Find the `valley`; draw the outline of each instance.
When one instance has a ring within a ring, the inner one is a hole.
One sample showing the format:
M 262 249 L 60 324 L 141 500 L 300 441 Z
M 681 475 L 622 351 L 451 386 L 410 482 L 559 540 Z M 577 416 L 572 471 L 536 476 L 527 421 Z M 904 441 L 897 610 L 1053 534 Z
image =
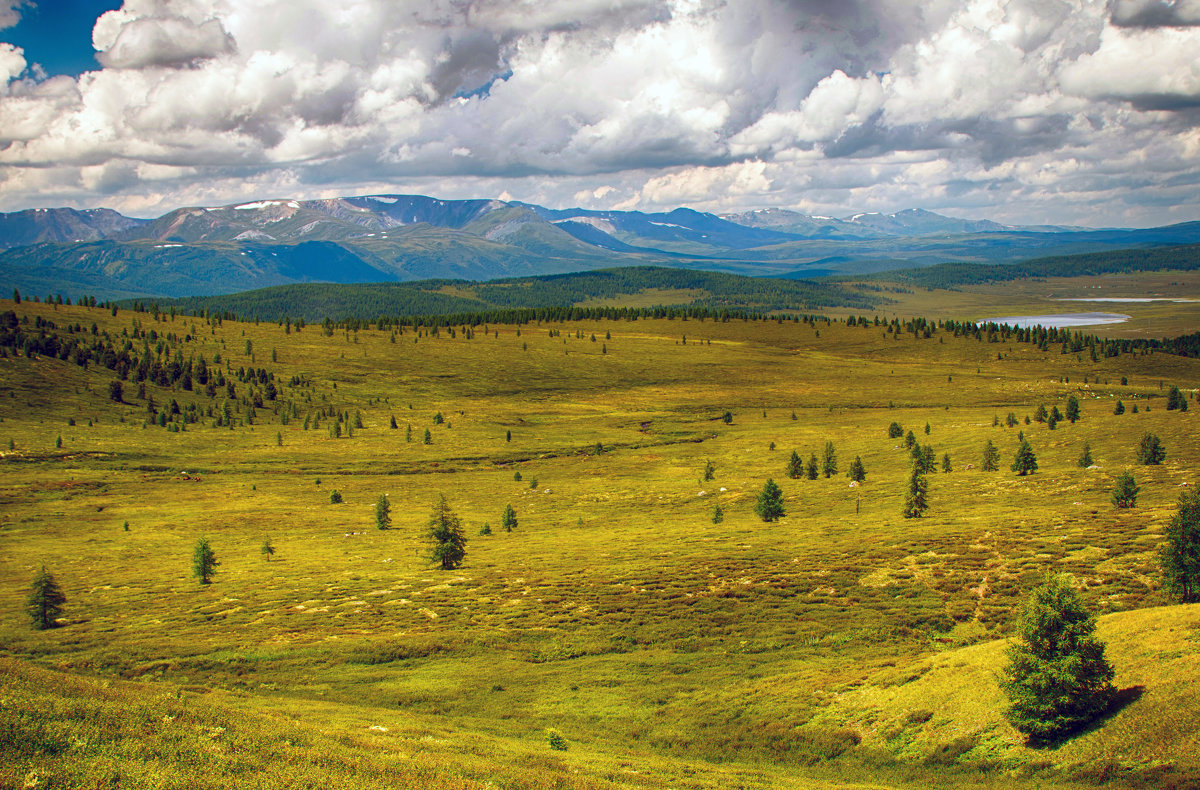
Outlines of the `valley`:
M 1156 553 L 1180 492 L 1197 483 L 1200 360 L 1145 350 L 1100 358 L 960 323 L 939 321 L 974 300 L 992 311 L 1074 292 L 1049 283 L 1015 280 L 1024 291 L 1003 304 L 984 289 L 926 293 L 930 321 L 908 318 L 900 301 L 862 319 L 651 316 L 422 326 L 326 325 L 9 301 L 21 336 L 127 349 L 151 374 L 138 383 L 135 363 L 118 401 L 102 359 L 84 366 L 14 345 L 0 361 L 0 687 L 0 776 L 6 784 L 351 787 L 1084 787 L 1189 786 L 1200 773 L 1194 754 L 1199 605 L 1178 605 L 1162 590 Z M 1055 749 L 1030 748 L 1006 721 L 995 674 L 1022 599 L 1051 570 L 1068 574 L 1099 619 L 1123 701 L 1104 721 Z M 930 474 L 930 510 L 920 519 L 901 516 L 910 452 L 887 432 L 893 421 L 952 460 L 952 471 Z M 440 495 L 460 518 L 468 538 L 462 567 L 444 572 L 428 561 L 427 520 Z M 44 563 L 68 596 L 60 627 L 34 632 L 21 611 L 31 577 Z M 1176 303 L 1122 304 L 1135 320 L 1105 332 L 1184 326 Z M 838 472 L 813 480 L 786 477 L 787 456 L 818 454 L 831 441 Z M 754 514 L 754 499 L 769 477 L 781 484 L 787 515 L 768 524 Z M 1136 509 L 1115 510 L 1108 499 L 1116 475 L 1129 467 L 1143 489 Z M 220 563 L 209 586 L 191 577 L 192 547 L 206 536 Z M 1025 417 L 1075 396 L 1083 418 L 1053 428 Z M 1137 441 L 1148 431 L 1162 437 L 1168 456 L 1161 466 L 1136 465 Z M 1041 466 L 1028 478 L 1009 471 L 1019 432 L 1030 440 Z M 999 472 L 980 470 L 980 451 L 990 439 L 1002 452 Z M 1164 408 L 1171 385 L 1187 393 L 1189 411 Z M 391 529 L 375 528 L 379 496 L 391 502 Z M 1106 277 L 1105 294 L 1134 293 L 1136 282 Z M 859 457 L 867 480 L 852 487 L 845 471 Z M 1085 441 L 1096 461 L 1086 470 L 1077 463 Z M 506 504 L 517 514 L 513 531 L 500 527 Z

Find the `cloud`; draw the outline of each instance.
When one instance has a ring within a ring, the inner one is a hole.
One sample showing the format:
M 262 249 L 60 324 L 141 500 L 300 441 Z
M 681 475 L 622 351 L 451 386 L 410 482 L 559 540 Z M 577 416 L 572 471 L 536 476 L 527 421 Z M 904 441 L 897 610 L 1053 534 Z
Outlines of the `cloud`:
M 19 22 L 21 17 L 21 9 L 30 5 L 26 0 L 0 0 L 0 30 L 2 30 L 16 26 Z
M 1111 4 L 1111 20 L 1114 25 L 1126 27 L 1200 26 L 1200 0 L 1114 0 Z
M 1200 43 L 1200 30 L 1174 28 L 1136 29 L 1132 30 L 1109 27 L 1102 34 L 1100 47 L 1094 52 L 1085 54 L 1062 70 L 1062 84 L 1069 91 L 1091 98 L 1111 98 L 1126 101 L 1144 109 L 1171 109 L 1200 105 L 1200 63 L 1196 56 Z
M 507 193 L 532 202 L 660 209 L 683 203 L 718 211 L 776 204 L 832 212 L 961 207 L 982 212 L 1105 224 L 1162 211 L 1161 195 L 1172 195 L 1174 216 L 1196 211 L 1198 66 L 1200 27 L 1190 27 L 1199 1 L 1072 0 L 530 0 L 129 0 L 97 20 L 92 36 L 103 68 L 74 79 L 31 76 L 19 48 L 0 47 L 0 209 L 59 203 L 169 209 L 179 204 L 404 190 L 465 198 Z
M 225 30 L 219 20 L 211 18 L 197 23 L 183 16 L 171 15 L 155 15 L 133 18 L 126 10 L 122 9 L 103 14 L 93 30 L 93 44 L 97 52 L 97 60 L 105 67 L 121 69 L 134 69 L 150 67 L 171 67 L 176 68 L 195 65 L 201 61 L 232 53 L 236 49 L 234 39 Z

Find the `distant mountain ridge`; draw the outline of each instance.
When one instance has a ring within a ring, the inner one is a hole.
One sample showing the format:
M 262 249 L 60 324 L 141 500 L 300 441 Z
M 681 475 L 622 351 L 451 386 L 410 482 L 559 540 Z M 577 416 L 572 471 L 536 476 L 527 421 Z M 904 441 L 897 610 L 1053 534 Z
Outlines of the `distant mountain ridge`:
M 0 215 L 0 287 L 106 297 L 139 295 L 169 297 L 227 293 L 302 282 L 361 283 L 440 278 L 482 280 L 651 265 L 799 279 L 829 273 L 853 274 L 949 262 L 996 263 L 1043 255 L 1080 253 L 1200 242 L 1200 223 L 1134 230 L 1097 230 L 1059 226 L 1010 226 L 986 220 L 963 220 L 915 208 L 893 214 L 862 213 L 843 218 L 812 216 L 777 208 L 720 216 L 681 207 L 668 212 L 562 209 L 493 199 L 445 200 L 420 195 L 383 194 L 312 200 L 272 199 L 220 206 L 180 208 L 153 219 L 128 218 L 112 210 L 36 209 Z

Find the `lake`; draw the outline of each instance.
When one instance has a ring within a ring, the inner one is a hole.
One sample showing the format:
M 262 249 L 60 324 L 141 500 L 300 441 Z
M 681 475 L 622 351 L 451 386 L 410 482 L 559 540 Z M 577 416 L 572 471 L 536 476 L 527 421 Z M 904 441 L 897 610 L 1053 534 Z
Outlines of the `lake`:
M 1082 313 L 1065 313 L 1029 316 L 1018 316 L 998 317 L 984 319 L 980 322 L 993 322 L 1023 328 L 1039 325 L 1048 328 L 1059 328 L 1101 325 L 1122 323 L 1129 320 L 1131 316 L 1124 314 L 1097 312 L 1086 312 Z

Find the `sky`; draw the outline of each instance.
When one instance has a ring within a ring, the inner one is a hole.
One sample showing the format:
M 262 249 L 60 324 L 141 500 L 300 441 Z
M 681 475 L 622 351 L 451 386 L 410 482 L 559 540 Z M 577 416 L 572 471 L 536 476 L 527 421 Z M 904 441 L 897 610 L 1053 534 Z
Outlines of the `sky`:
M 779 207 L 822 216 L 922 208 L 955 216 L 1019 223 L 1148 226 L 1200 219 L 1200 0 L 336 0 L 0 0 L 0 212 L 50 206 L 109 207 L 134 216 L 156 216 L 179 206 L 225 204 L 255 199 L 390 193 L 520 200 L 554 207 L 658 211 L 683 206 L 720 213 Z

